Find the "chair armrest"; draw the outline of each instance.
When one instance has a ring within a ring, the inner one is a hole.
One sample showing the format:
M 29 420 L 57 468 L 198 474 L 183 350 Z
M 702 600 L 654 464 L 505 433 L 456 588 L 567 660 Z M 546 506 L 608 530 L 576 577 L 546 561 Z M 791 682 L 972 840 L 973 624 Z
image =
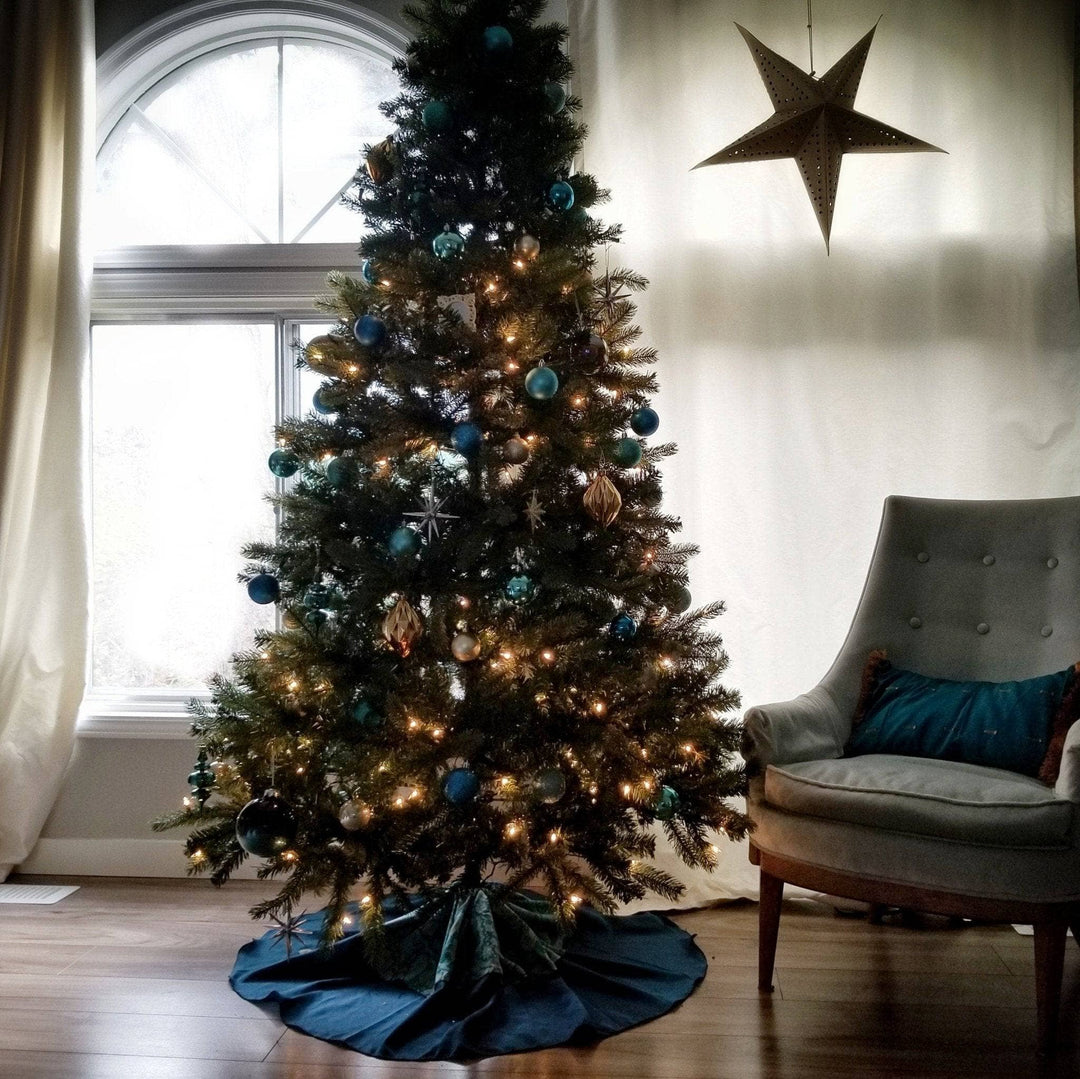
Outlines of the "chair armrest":
M 821 685 L 793 700 L 752 707 L 745 713 L 742 752 L 750 774 L 762 773 L 768 764 L 782 764 L 808 760 L 837 758 L 841 756 L 851 728 L 851 718 L 842 716 L 833 698 Z M 1080 772 L 1080 757 L 1076 765 Z
M 1054 788 L 1055 794 L 1060 798 L 1075 802 L 1080 802 L 1080 722 L 1075 722 L 1069 729 L 1064 744 L 1058 778 Z

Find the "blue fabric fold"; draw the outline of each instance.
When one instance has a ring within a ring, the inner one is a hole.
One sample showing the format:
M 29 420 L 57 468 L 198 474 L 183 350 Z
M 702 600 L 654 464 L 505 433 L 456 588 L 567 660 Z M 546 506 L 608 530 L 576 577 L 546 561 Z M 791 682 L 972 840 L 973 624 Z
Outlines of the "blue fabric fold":
M 486 885 L 478 889 L 458 889 L 405 906 L 390 900 L 384 907 L 387 948 L 371 953 L 394 958 L 370 960 L 355 916 L 346 936 L 325 950 L 314 944 L 323 912 L 303 916 L 301 928 L 308 931 L 289 952 L 279 933 L 272 931 L 240 948 L 229 982 L 247 1001 L 278 1003 L 283 1022 L 301 1032 L 381 1059 L 460 1061 L 567 1044 L 587 1044 L 662 1015 L 689 996 L 705 975 L 707 963 L 691 936 L 660 915 L 605 916 L 587 908 L 579 909 L 574 933 L 564 937 L 543 898 L 529 893 L 508 893 Z

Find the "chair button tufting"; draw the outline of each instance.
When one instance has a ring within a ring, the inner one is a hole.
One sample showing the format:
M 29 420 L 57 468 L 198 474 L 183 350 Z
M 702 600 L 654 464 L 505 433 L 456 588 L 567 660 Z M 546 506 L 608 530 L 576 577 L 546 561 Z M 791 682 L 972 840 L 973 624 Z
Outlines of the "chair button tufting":
M 924 552 L 919 552 L 916 557 L 918 562 L 923 563 L 928 562 L 930 557 L 928 553 Z
M 1052 626 L 1046 625 L 1041 628 L 1040 633 L 1043 638 L 1047 638 L 1051 636 L 1053 631 Z
M 976 631 L 981 635 L 985 635 L 989 632 L 990 628 L 988 624 L 984 622 L 980 622 L 976 627 Z
M 1059 565 L 1059 560 L 1055 557 L 1049 557 L 1046 562 L 1046 566 L 1051 569 L 1055 568 Z
M 922 627 L 922 622 L 921 618 L 917 617 L 913 617 L 909 619 L 909 626 L 914 629 L 918 629 Z
M 985 566 L 990 566 L 994 564 L 996 560 L 994 556 L 987 554 L 982 559 L 982 564 Z

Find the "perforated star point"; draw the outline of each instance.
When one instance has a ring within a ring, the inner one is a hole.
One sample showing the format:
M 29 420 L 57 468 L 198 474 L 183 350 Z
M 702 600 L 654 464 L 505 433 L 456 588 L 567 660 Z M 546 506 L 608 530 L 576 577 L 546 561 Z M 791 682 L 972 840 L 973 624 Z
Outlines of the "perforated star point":
M 846 153 L 946 152 L 854 110 L 854 101 L 876 25 L 820 78 L 805 72 L 770 49 L 741 26 L 736 24 L 751 50 L 775 110 L 772 117 L 694 167 L 735 162 L 793 157 L 797 162 L 828 250 L 842 156 Z

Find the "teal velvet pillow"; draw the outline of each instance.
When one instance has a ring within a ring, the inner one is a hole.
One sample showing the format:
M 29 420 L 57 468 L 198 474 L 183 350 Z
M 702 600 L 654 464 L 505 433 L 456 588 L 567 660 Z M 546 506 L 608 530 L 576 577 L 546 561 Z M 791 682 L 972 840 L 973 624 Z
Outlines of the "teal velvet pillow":
M 864 674 L 863 689 L 852 732 L 845 749 L 845 756 L 881 753 L 950 760 L 994 767 L 1042 778 L 1049 783 L 1055 780 L 1061 750 L 1050 777 L 1048 753 L 1052 739 L 1063 722 L 1062 702 L 1078 695 L 1066 692 L 1072 682 L 1075 668 L 1021 681 L 1000 682 L 964 682 L 933 678 L 894 667 L 881 653 L 872 653 Z

